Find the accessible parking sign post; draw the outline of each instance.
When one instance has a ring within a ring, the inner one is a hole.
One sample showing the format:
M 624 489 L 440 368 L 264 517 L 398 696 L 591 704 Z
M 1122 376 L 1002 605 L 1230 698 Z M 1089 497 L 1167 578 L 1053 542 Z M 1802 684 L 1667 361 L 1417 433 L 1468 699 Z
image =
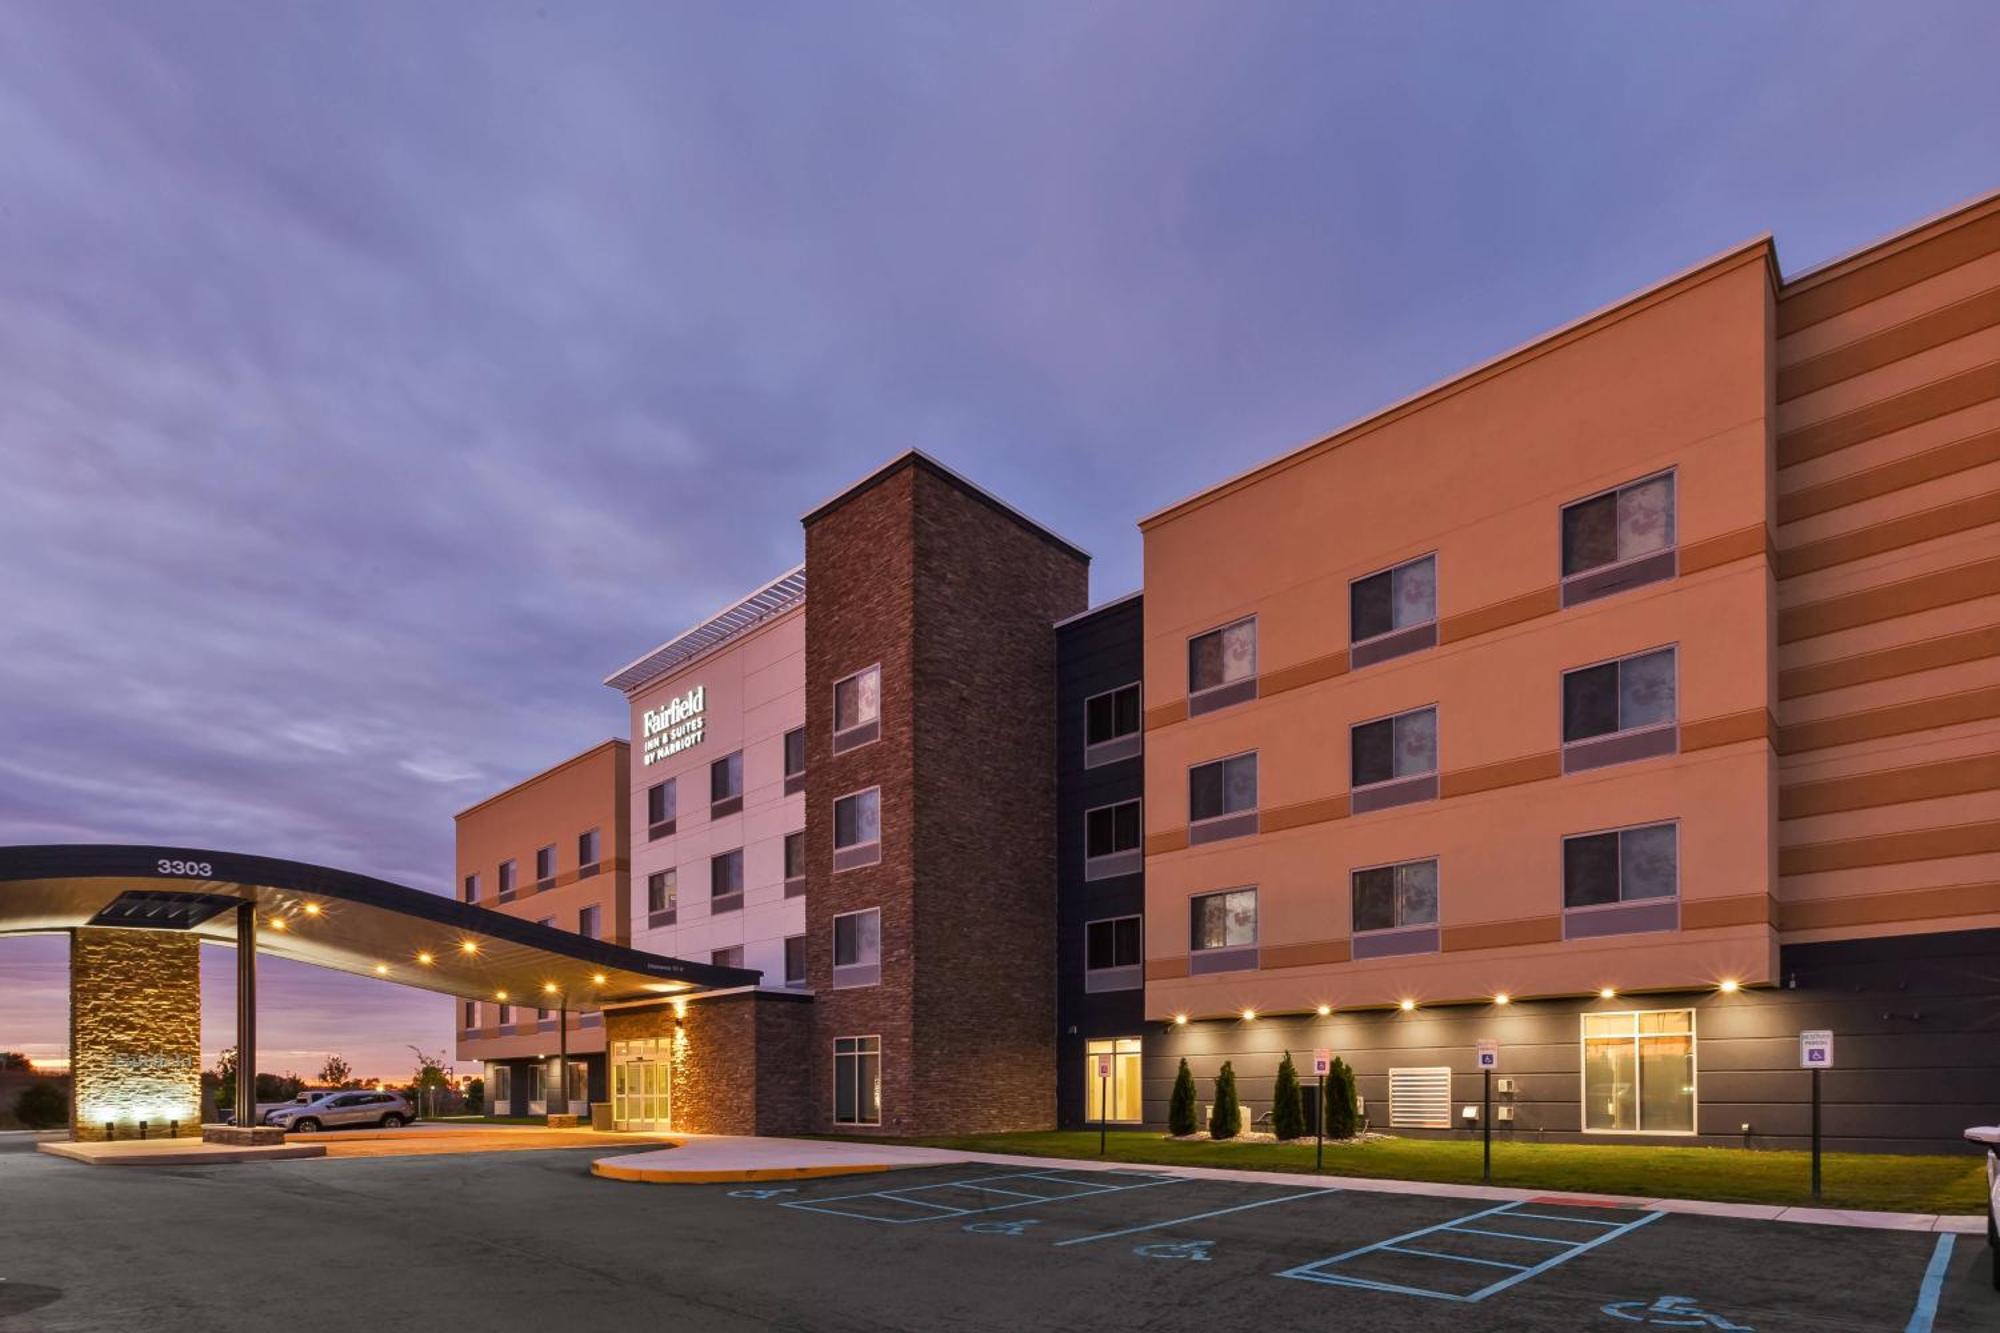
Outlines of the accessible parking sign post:
M 1316 1149 L 1316 1171 L 1323 1171 L 1323 1154 L 1325 1135 L 1325 1121 L 1327 1113 L 1327 1080 L 1331 1063 L 1331 1052 L 1329 1048 L 1316 1048 L 1314 1055 L 1314 1072 L 1318 1082 L 1318 1093 L 1316 1121 L 1317 1136 Z
M 1481 1038 L 1476 1041 L 1476 1062 L 1482 1073 L 1483 1087 L 1481 1120 L 1483 1148 L 1482 1182 L 1491 1184 L 1492 1104 L 1492 1076 L 1499 1063 L 1499 1045 L 1496 1039 Z
M 1111 1075 L 1113 1056 L 1109 1053 L 1100 1053 L 1097 1058 L 1097 1073 L 1100 1080 L 1100 1157 L 1106 1154 L 1108 1142 L 1107 1134 L 1108 1116 L 1108 1086 Z
M 1821 1114 L 1821 1071 L 1834 1065 L 1834 1033 L 1829 1030 L 1807 1030 L 1800 1033 L 1800 1066 L 1811 1071 L 1811 1196 L 1816 1203 L 1821 1197 L 1822 1174 L 1821 1167 L 1822 1143 Z

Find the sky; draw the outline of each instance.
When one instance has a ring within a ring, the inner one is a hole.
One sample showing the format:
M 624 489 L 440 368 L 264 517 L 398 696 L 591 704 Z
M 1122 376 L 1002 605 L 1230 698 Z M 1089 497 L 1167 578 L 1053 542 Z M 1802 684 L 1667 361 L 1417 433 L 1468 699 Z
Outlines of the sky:
M 13 4 L 0 31 L 0 843 L 132 841 L 280 855 L 449 892 L 454 811 L 625 728 L 607 673 L 801 559 L 800 514 L 897 452 L 918 446 L 1093 552 L 1095 600 L 1138 586 L 1138 517 L 1765 231 L 1790 274 L 2000 186 L 2000 7 L 1929 3 L 1921 21 L 1878 4 L 1028 4 Z M 336 1050 L 364 1074 L 401 1073 L 453 1040 L 445 998 L 269 961 L 262 990 L 263 1067 L 309 1072 Z M 54 1058 L 67 1040 L 62 942 L 0 939 L 0 1047 Z M 230 1041 L 229 955 L 208 950 L 207 1049 Z

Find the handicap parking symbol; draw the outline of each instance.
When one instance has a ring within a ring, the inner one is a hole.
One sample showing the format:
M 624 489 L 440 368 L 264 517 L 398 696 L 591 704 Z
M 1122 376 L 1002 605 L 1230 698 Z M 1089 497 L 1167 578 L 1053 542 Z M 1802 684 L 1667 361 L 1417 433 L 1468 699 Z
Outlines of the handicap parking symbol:
M 1214 1243 L 1208 1239 L 1182 1242 L 1159 1242 L 1143 1244 L 1134 1247 L 1134 1254 L 1147 1258 L 1189 1260 L 1205 1262 L 1211 1260 L 1210 1250 Z
M 792 1187 L 741 1189 L 729 1191 L 728 1197 L 750 1199 L 765 1200 L 786 1194 L 798 1192 Z
M 1018 1236 L 1025 1234 L 1028 1228 L 1038 1224 L 1037 1219 L 1010 1219 L 1006 1220 L 994 1220 L 965 1224 L 961 1230 L 971 1233 Z
M 1601 1307 L 1604 1314 L 1625 1321 L 1653 1326 L 1690 1328 L 1709 1327 L 1729 1333 L 1755 1333 L 1751 1327 L 1732 1322 L 1722 1316 L 1703 1311 L 1691 1298 L 1682 1296 L 1662 1296 L 1649 1304 L 1639 1300 L 1617 1302 Z

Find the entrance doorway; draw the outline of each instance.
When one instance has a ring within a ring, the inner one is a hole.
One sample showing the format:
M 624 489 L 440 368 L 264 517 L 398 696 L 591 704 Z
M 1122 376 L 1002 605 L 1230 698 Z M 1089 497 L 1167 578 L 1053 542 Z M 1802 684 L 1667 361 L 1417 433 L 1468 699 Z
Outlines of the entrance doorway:
M 611 1047 L 612 1103 L 615 1129 L 655 1132 L 670 1129 L 669 1038 L 612 1042 Z

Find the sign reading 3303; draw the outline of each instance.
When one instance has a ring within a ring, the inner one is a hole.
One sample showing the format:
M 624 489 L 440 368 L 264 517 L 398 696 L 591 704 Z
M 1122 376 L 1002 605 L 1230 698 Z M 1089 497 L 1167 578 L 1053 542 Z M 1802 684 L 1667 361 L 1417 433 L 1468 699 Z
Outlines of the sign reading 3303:
M 211 863 L 200 861 L 161 858 L 157 862 L 157 873 L 163 875 L 184 876 L 202 878 L 212 877 L 213 871 Z

